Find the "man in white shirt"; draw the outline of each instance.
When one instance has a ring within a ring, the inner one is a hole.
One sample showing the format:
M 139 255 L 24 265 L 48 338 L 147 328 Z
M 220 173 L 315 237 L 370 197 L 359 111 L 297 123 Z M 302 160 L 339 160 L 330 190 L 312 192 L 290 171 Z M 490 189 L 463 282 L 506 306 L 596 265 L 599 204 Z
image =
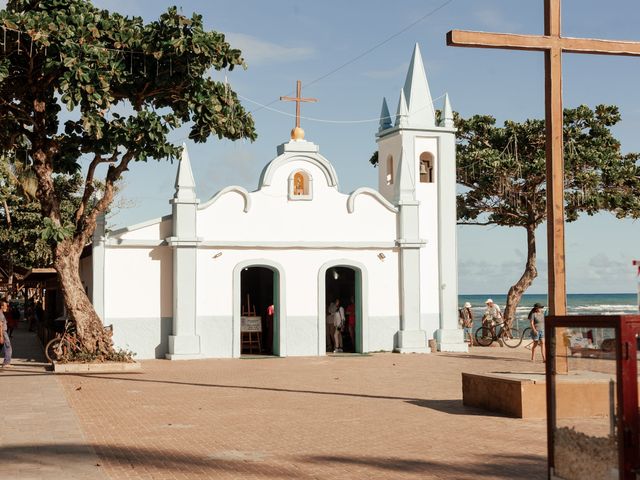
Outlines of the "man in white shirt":
M 485 303 L 487 306 L 484 313 L 482 322 L 484 326 L 490 327 L 493 334 L 495 335 L 495 327 L 496 323 L 500 323 L 503 317 L 499 306 L 493 302 L 492 298 L 488 298 Z

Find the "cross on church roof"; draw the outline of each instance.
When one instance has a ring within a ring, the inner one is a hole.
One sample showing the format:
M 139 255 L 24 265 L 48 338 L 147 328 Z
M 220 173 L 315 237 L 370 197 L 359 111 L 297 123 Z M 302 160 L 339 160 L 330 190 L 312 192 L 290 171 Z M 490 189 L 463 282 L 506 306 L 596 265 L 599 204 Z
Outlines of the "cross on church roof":
M 291 138 L 295 140 L 299 140 L 304 139 L 304 130 L 300 126 L 300 102 L 317 102 L 317 98 L 305 98 L 301 97 L 301 81 L 297 79 L 296 97 L 282 96 L 280 98 L 281 101 L 292 101 L 296 102 L 296 124 L 295 128 L 291 132 Z
M 564 37 L 561 36 L 561 0 L 544 0 L 544 10 L 545 24 L 544 35 L 522 35 L 451 30 L 447 35 L 448 46 L 477 47 L 541 51 L 545 52 L 545 100 L 547 181 L 548 258 L 549 280 L 549 310 L 552 315 L 566 315 L 566 291 L 564 235 L 564 195 L 563 140 L 562 71 L 562 52 L 615 55 L 640 56 L 640 42 L 606 40 Z

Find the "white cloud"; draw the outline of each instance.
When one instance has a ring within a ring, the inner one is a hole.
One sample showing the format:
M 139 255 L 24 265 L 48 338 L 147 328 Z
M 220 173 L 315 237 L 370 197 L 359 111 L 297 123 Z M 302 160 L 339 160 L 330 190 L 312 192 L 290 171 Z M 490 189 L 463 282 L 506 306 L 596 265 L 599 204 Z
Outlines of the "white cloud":
M 230 43 L 233 48 L 237 48 L 241 50 L 244 58 L 248 64 L 283 63 L 297 61 L 309 58 L 313 56 L 315 52 L 314 48 L 300 46 L 296 47 L 290 47 L 263 40 L 247 34 L 230 32 L 226 34 L 226 40 Z

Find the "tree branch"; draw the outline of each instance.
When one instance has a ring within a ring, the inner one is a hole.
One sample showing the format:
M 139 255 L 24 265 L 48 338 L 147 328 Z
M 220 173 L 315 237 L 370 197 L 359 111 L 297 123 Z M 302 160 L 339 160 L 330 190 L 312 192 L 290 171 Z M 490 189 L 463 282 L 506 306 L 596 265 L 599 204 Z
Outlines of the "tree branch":
M 74 241 L 84 246 L 88 241 L 95 228 L 97 217 L 107 209 L 111 203 L 115 192 L 114 186 L 124 171 L 128 170 L 128 165 L 133 159 L 135 155 L 134 151 L 128 150 L 123 156 L 118 165 L 110 165 L 107 172 L 103 196 L 98 201 L 95 206 L 85 218 L 80 230 L 75 234 Z M 108 161 L 114 160 L 117 156 L 117 150 L 111 157 Z
M 95 188 L 93 181 L 94 180 L 95 170 L 99 164 L 107 162 L 108 160 L 103 159 L 100 154 L 96 154 L 88 167 L 88 171 L 86 176 L 84 189 L 82 198 L 76 211 L 75 218 L 76 224 L 80 221 L 86 210 L 87 204 L 94 192 Z
M 458 225 L 469 225 L 482 226 L 493 225 L 497 225 L 497 223 L 493 221 L 481 222 L 462 222 L 458 221 L 457 224 Z

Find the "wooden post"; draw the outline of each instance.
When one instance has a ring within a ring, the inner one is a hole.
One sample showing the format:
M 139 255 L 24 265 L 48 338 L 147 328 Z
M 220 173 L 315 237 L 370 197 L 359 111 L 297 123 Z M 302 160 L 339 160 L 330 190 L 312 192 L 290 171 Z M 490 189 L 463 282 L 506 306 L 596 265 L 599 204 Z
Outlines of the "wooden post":
M 545 53 L 545 109 L 546 131 L 547 189 L 547 221 L 549 288 L 549 313 L 553 315 L 566 315 L 566 288 L 565 265 L 564 224 L 564 176 L 563 153 L 562 59 L 562 52 L 590 54 L 640 56 L 640 42 L 561 37 L 561 0 L 544 0 L 545 31 L 543 35 L 522 35 L 451 30 L 447 35 L 447 44 L 453 46 L 541 51 Z

